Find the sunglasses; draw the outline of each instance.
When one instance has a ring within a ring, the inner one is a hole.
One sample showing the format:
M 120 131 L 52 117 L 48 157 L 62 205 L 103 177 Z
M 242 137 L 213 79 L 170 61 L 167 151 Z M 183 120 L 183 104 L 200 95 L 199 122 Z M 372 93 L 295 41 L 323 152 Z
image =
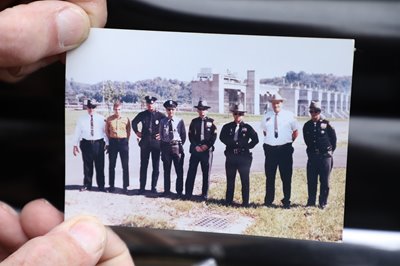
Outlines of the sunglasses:
M 309 110 L 310 113 L 320 113 L 320 111 L 313 110 Z
M 233 115 L 236 116 L 243 116 L 243 113 L 238 112 L 234 112 Z

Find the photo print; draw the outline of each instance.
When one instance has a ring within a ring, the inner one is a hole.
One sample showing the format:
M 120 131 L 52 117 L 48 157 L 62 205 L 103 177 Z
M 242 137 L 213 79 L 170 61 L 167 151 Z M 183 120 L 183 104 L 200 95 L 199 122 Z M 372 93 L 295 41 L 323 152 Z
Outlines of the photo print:
M 65 179 L 65 218 L 80 214 L 95 215 L 107 225 L 289 238 L 336 242 L 341 242 L 344 221 L 345 189 L 354 44 L 355 40 L 216 34 L 144 31 L 134 30 L 92 29 L 86 42 L 78 48 L 68 53 L 66 64 L 65 121 L 66 168 Z

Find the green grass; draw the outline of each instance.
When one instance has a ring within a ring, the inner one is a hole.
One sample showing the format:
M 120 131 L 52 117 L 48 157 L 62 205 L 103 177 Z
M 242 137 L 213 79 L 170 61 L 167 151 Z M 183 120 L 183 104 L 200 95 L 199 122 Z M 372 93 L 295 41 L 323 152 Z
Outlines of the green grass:
M 131 216 L 130 216 L 124 221 L 122 225 L 124 226 L 131 227 L 151 228 L 168 229 L 174 229 L 175 225 L 168 221 L 163 219 L 153 219 L 146 217 L 142 215 L 133 215 Z
M 254 204 L 255 208 L 234 208 L 238 215 L 242 215 L 251 217 L 255 219 L 255 223 L 245 231 L 245 234 L 253 235 L 308 239 L 328 241 L 337 241 L 341 239 L 341 234 L 343 227 L 344 218 L 345 168 L 335 168 L 332 173 L 330 183 L 330 193 L 328 201 L 328 207 L 324 210 L 314 207 L 305 207 L 307 199 L 307 192 L 306 171 L 303 169 L 294 169 L 292 184 L 292 208 L 288 210 L 280 208 L 280 201 L 283 197 L 282 186 L 279 175 L 277 175 L 275 195 L 275 200 L 276 208 L 267 208 L 261 206 L 264 201 L 265 191 L 265 177 L 263 173 L 252 174 L 250 184 L 250 202 Z M 210 194 L 211 198 L 223 199 L 225 194 L 225 182 L 218 181 L 210 188 Z M 242 203 L 241 194 L 241 185 L 238 176 L 235 187 L 234 201 L 238 203 Z
M 239 205 L 242 201 L 241 196 L 241 186 L 238 175 L 236 179 L 234 201 L 239 204 L 235 207 L 223 205 L 225 197 L 226 183 L 224 178 L 214 176 L 211 180 L 208 203 L 190 201 L 172 200 L 165 203 L 169 210 L 164 213 L 163 218 L 152 219 L 141 216 L 132 216 L 126 219 L 125 225 L 130 226 L 147 227 L 165 229 L 174 229 L 174 220 L 198 213 L 199 216 L 208 214 L 231 215 L 252 218 L 254 222 L 242 234 L 251 235 L 303 239 L 322 241 L 340 241 L 343 227 L 344 219 L 345 168 L 336 168 L 332 171 L 330 186 L 331 188 L 327 208 L 323 210 L 316 207 L 305 207 L 307 199 L 307 192 L 306 173 L 304 169 L 294 169 L 292 185 L 292 209 L 281 209 L 280 200 L 283 196 L 281 182 L 278 174 L 276 182 L 275 208 L 262 206 L 265 194 L 265 177 L 263 173 L 252 173 L 250 184 L 250 200 L 252 207 L 248 208 L 243 208 Z

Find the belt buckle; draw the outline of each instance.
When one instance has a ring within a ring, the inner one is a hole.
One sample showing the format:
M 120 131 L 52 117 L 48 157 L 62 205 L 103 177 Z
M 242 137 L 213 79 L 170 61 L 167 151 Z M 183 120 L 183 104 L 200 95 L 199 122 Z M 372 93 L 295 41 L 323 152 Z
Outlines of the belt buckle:
M 233 152 L 236 156 L 237 155 L 240 153 L 240 149 L 236 148 L 234 150 L 233 148 Z

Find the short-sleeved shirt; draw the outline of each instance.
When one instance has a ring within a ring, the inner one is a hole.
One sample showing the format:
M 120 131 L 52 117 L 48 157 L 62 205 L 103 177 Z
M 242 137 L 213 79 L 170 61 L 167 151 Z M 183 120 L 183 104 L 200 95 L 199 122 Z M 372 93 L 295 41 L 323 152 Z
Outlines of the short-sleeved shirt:
M 114 113 L 114 115 L 109 116 L 106 121 L 106 133 L 109 138 L 119 138 L 117 139 L 124 138 L 129 138 L 130 136 L 131 130 L 131 126 L 129 118 L 123 116 L 117 117 Z
M 275 112 L 271 111 L 267 112 L 263 117 L 261 123 L 261 127 L 264 132 L 266 132 L 266 136 L 264 138 L 264 143 L 273 146 L 282 145 L 293 142 L 292 135 L 294 131 L 298 130 L 298 123 L 293 113 L 289 111 L 281 109 L 277 114 L 277 120 L 278 136 L 276 139 L 274 134 L 275 126 Z

